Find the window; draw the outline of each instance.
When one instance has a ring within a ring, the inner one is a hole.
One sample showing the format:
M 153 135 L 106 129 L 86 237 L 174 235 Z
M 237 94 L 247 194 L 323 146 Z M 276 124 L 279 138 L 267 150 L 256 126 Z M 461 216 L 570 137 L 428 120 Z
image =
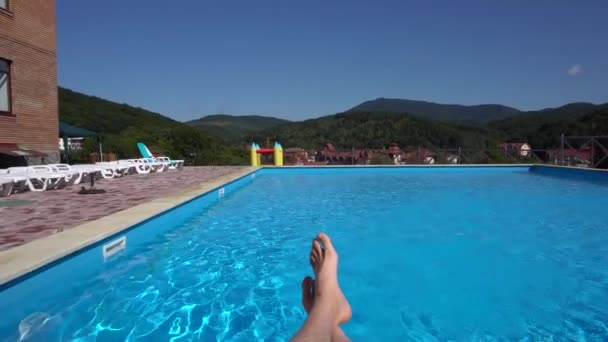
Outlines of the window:
M 8 6 L 9 4 L 8 5 L 9 0 L 0 0 L 0 8 L 5 10 L 9 10 Z
M 10 61 L 0 58 L 0 114 L 7 114 L 11 112 L 11 103 L 10 94 L 11 96 L 10 87 Z

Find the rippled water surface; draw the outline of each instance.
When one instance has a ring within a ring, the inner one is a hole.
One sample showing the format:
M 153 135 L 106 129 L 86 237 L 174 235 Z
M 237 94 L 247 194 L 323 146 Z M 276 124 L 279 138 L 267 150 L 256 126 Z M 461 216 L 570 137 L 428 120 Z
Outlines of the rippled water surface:
M 22 301 L 34 301 L 21 320 L 5 320 L 0 326 L 0 336 L 12 341 L 20 336 L 34 340 L 57 340 L 104 341 L 125 340 L 222 341 L 287 340 L 306 318 L 300 304 L 300 280 L 310 272 L 307 255 L 313 235 L 320 230 L 330 233 L 340 254 L 340 281 L 353 309 L 353 318 L 343 329 L 354 341 L 461 340 L 607 340 L 608 336 L 608 186 L 597 183 L 535 175 L 524 169 L 508 169 L 426 170 L 326 171 L 258 175 L 253 182 L 193 217 L 187 219 L 187 223 L 159 237 L 144 247 L 135 247 L 100 267 L 94 274 L 84 277 L 75 274 L 48 285 L 51 293 L 33 293 Z

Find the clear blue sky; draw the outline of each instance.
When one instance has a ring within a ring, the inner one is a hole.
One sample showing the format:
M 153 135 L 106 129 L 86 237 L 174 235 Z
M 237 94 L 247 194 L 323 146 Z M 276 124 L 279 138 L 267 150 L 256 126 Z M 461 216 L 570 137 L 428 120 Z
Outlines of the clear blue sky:
M 180 120 L 190 119 L 213 113 L 271 115 L 293 119 L 308 118 L 345 110 L 365 100 L 382 96 L 465 104 L 499 103 L 523 109 L 539 109 L 575 101 L 608 102 L 608 1 L 525 0 L 505 1 L 393 1 L 319 0 L 297 1 L 106 0 L 102 1 L 57 0 L 59 84 L 78 91 L 150 109 Z

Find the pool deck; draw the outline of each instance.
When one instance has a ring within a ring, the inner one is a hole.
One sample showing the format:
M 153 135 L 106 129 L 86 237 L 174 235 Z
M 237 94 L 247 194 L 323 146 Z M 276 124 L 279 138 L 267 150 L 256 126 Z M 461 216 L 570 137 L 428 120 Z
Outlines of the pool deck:
M 171 171 L 157 174 L 141 175 L 130 175 L 122 178 L 98 181 L 96 187 L 107 190 L 105 194 L 89 195 L 78 195 L 79 186 L 38 193 L 27 192 L 0 199 L 0 204 L 21 204 L 19 206 L 0 206 L 0 285 L 103 239 L 209 191 L 226 183 L 230 182 L 256 170 L 254 167 L 187 167 L 180 171 Z

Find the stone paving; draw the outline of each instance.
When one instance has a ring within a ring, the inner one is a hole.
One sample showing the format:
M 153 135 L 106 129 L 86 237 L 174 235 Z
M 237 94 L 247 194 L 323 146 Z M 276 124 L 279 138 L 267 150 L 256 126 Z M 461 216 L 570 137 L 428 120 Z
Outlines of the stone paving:
M 107 193 L 91 195 L 79 195 L 80 185 L 54 190 L 42 192 L 28 192 L 15 194 L 0 199 L 0 251 L 24 244 L 33 240 L 50 235 L 140 204 L 187 188 L 216 178 L 243 170 L 247 167 L 216 166 L 218 167 L 186 167 L 182 170 L 173 170 L 157 174 L 140 175 L 136 174 L 114 179 L 102 179 L 96 182 L 96 188 L 105 189 Z

